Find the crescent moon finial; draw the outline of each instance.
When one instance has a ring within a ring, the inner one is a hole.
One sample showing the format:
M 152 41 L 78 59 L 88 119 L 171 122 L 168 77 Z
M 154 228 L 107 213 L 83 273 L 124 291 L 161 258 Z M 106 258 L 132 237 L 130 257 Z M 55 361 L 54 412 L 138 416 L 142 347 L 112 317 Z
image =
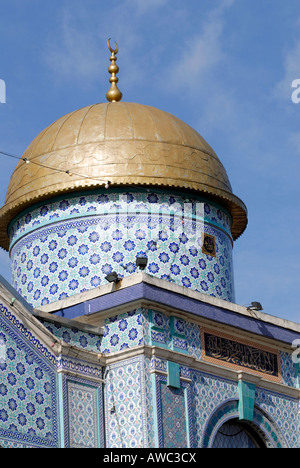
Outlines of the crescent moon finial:
M 110 44 L 110 42 L 111 38 L 109 38 L 107 42 L 108 47 L 111 53 L 116 55 L 118 52 L 118 44 L 116 42 L 115 40 L 116 48 L 114 49 L 113 50 Z
M 113 49 L 111 48 L 110 41 L 110 37 L 107 42 L 108 47 L 111 53 L 110 62 L 111 60 L 111 64 L 108 69 L 108 70 L 111 75 L 111 76 L 109 80 L 111 84 L 111 86 L 109 90 L 106 95 L 107 100 L 110 102 L 116 102 L 121 100 L 122 98 L 122 94 L 120 90 L 118 89 L 117 84 L 118 80 L 117 76 L 116 76 L 119 70 L 119 68 L 116 63 L 117 58 L 116 55 L 118 52 L 118 45 L 115 41 L 116 47 L 117 48 Z

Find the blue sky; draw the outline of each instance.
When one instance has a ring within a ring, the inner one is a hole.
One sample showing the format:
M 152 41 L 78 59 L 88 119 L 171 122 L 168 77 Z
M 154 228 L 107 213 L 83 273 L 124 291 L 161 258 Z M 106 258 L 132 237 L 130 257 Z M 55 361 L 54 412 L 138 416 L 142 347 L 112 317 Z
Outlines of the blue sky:
M 28 145 L 41 130 L 66 113 L 97 102 L 106 102 L 105 95 L 109 87 L 108 79 L 109 53 L 106 43 L 109 37 L 118 42 L 119 85 L 125 101 L 152 105 L 175 115 L 196 129 L 215 150 L 226 169 L 235 194 L 243 200 L 249 210 L 249 222 L 245 233 L 234 244 L 234 257 L 236 302 L 243 305 L 260 300 L 266 313 L 299 322 L 299 244 L 300 103 L 292 102 L 292 82 L 300 77 L 300 12 L 298 0 L 94 0 L 0 0 L 0 79 L 6 83 L 6 102 L 0 104 L 0 150 L 21 156 Z M 0 185 L 0 204 L 3 205 L 9 180 L 17 161 L 1 155 Z M 9 261 L 5 252 L 0 251 L 0 274 L 10 280 Z

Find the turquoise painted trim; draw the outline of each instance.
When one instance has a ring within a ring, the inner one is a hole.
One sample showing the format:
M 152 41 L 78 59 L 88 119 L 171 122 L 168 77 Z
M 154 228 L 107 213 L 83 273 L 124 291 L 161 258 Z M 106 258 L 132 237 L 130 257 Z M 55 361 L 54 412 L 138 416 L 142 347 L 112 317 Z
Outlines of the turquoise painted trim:
M 164 349 L 169 349 L 167 344 L 162 343 L 158 341 L 152 340 L 150 341 L 152 341 L 151 344 L 153 346 L 157 346 Z
M 90 217 L 96 217 L 105 216 L 113 214 L 112 212 L 108 213 L 94 213 L 90 212 L 88 213 L 79 213 L 66 215 L 56 219 L 43 222 L 28 229 L 23 231 L 21 235 L 16 237 L 9 247 L 9 252 L 12 250 L 16 243 L 26 236 L 36 231 L 36 230 L 66 221 L 85 218 Z M 196 216 L 192 216 L 188 221 L 192 222 L 196 221 L 204 225 L 211 226 L 218 230 L 223 232 L 230 240 L 233 247 L 233 241 L 232 237 L 229 232 L 225 231 L 221 226 L 214 222 L 210 222 L 205 219 Z M 116 215 L 128 215 L 128 216 L 138 214 L 134 211 L 124 210 L 119 209 L 116 213 Z M 159 211 L 158 213 L 153 213 L 154 215 L 159 216 L 170 216 L 170 213 L 163 213 Z M 138 215 L 149 214 L 149 210 L 140 210 Z M 181 215 L 174 215 L 174 218 L 181 218 Z
M 239 419 L 242 420 L 253 421 L 255 394 L 256 387 L 255 384 L 240 380 L 238 383 L 239 402 L 238 405 Z
M 168 386 L 179 389 L 180 387 L 180 368 L 179 364 L 171 361 L 167 361 L 167 369 L 168 373 L 167 380 L 167 386 Z
M 117 193 L 127 193 L 132 192 L 137 193 L 143 191 L 147 193 L 151 193 L 151 191 L 166 195 L 172 195 L 181 196 L 182 198 L 193 199 L 200 202 L 206 202 L 214 206 L 224 212 L 230 219 L 232 224 L 233 219 L 229 211 L 224 207 L 215 201 L 205 197 L 201 197 L 196 194 L 192 193 L 188 193 L 183 190 L 182 191 L 176 190 L 172 191 L 167 189 L 162 190 L 154 186 L 146 189 L 142 186 L 138 186 L 134 187 L 130 186 L 125 186 L 121 187 L 114 187 L 110 189 L 101 188 L 82 191 L 65 193 L 54 197 L 50 197 L 40 202 L 35 203 L 14 217 L 10 222 L 8 226 L 8 233 L 10 230 L 12 225 L 21 217 L 35 209 L 45 205 L 45 202 L 50 203 L 54 203 L 63 200 L 73 198 L 75 196 L 79 197 L 89 195 L 95 195 L 104 192 L 108 194 Z
M 190 423 L 189 414 L 188 407 L 189 409 L 188 400 L 188 391 L 187 387 L 180 384 L 179 385 L 178 389 L 179 388 L 183 390 L 184 398 L 184 405 L 185 421 L 186 437 L 187 445 L 186 443 L 186 448 L 190 448 Z M 158 385 L 168 385 L 168 383 L 164 381 L 160 380 Z M 159 448 L 163 448 L 165 447 L 161 447 Z M 161 429 L 162 431 L 162 426 Z
M 190 433 L 192 429 L 192 427 L 190 427 L 191 421 L 190 422 L 188 407 L 189 409 L 188 400 L 188 388 L 184 387 L 182 387 L 184 390 L 185 409 L 186 427 L 187 446 L 187 448 L 189 448 L 191 447 Z
M 49 220 L 32 227 L 26 231 L 23 232 L 21 236 L 17 237 L 10 246 L 10 251 L 16 243 L 23 237 L 36 230 L 63 221 L 85 217 L 102 216 L 109 213 L 90 213 L 77 213 L 59 217 L 59 219 Z M 88 192 L 73 192 L 52 198 L 46 200 L 49 204 L 64 200 L 75 198 L 79 198 L 82 196 L 99 194 L 102 191 L 93 190 Z M 219 223 L 207 220 L 201 216 L 193 215 L 187 219 L 193 221 L 197 221 L 214 227 L 225 233 L 230 239 L 233 245 L 233 240 L 230 231 L 226 231 Z M 10 237 L 10 232 L 14 224 L 28 213 L 29 213 L 40 207 L 45 205 L 45 199 L 44 201 L 32 205 L 31 207 L 27 208 L 11 220 L 8 226 L 8 234 Z M 232 218 L 229 212 L 219 204 L 208 199 L 194 196 L 195 197 L 189 197 L 199 202 L 211 204 L 227 215 L 230 219 L 232 225 Z M 120 189 L 112 190 L 106 189 L 107 194 L 120 193 L 124 193 L 124 190 Z M 128 209 L 124 210 L 116 210 L 116 214 L 122 213 L 130 215 L 131 214 L 136 214 Z M 170 216 L 170 211 L 164 210 L 158 210 L 158 214 L 164 216 Z M 184 194 L 173 192 L 169 192 L 170 195 L 175 195 L 184 197 Z M 130 188 L 130 192 L 140 193 L 139 192 L 138 188 Z M 149 213 L 149 210 L 145 210 L 141 209 L 139 213 L 144 214 Z M 162 192 L 156 189 L 156 191 L 165 195 L 168 194 L 168 192 Z M 176 215 L 175 213 L 174 217 L 182 217 L 182 215 Z
M 175 326 L 175 319 L 178 320 L 180 319 L 176 318 L 178 317 L 172 316 L 170 318 L 170 326 L 171 344 L 171 348 L 173 351 L 182 352 L 180 353 L 188 354 L 188 353 L 187 349 L 180 348 L 175 345 L 174 342 L 174 338 L 177 338 L 181 340 L 186 341 L 185 335 L 183 332 L 182 334 L 176 331 Z
M 28 235 L 42 228 L 57 224 L 62 223 L 69 220 L 80 219 L 84 217 L 87 217 L 102 216 L 107 214 L 99 214 L 84 213 L 80 214 L 76 213 L 77 214 L 71 214 L 67 216 L 63 216 L 60 218 L 55 219 L 47 222 L 43 222 L 35 226 L 33 226 L 27 230 L 22 232 L 22 235 L 16 237 L 9 247 L 9 252 L 12 252 L 11 251 L 16 244 L 18 242 L 23 238 Z
M 153 319 L 153 312 L 155 312 L 151 309 L 148 310 L 149 324 L 149 339 L 150 345 L 155 346 L 162 347 L 160 348 L 168 349 L 168 345 L 166 343 L 162 343 L 152 338 L 152 331 L 162 333 L 164 333 L 164 329 L 159 327 L 154 324 Z
M 156 377 L 154 372 L 151 376 L 152 396 L 153 408 L 153 412 L 154 432 L 154 439 L 155 447 L 153 448 L 159 448 L 159 442 L 158 423 L 157 403 L 156 380 Z
M 101 421 L 100 417 L 101 415 L 101 411 L 103 411 L 103 409 L 100 404 L 100 392 L 101 390 L 102 389 L 98 388 L 97 395 L 97 421 L 98 439 L 98 448 L 102 448 L 101 445 Z
M 171 339 L 175 333 L 175 328 L 174 324 L 175 320 L 176 317 L 172 316 L 170 318 L 170 327 Z
M 61 448 L 65 448 L 65 438 L 64 417 L 64 407 L 63 386 L 63 377 L 62 373 L 58 373 L 58 394 L 59 406 L 58 410 L 59 414 L 60 436 L 60 446 Z

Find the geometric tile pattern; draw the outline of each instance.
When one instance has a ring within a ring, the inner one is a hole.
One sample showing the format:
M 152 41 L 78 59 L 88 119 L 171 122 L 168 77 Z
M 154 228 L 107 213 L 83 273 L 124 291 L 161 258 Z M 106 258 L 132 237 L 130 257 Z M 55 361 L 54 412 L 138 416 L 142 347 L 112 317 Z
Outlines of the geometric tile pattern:
M 146 446 L 150 448 L 155 448 L 155 434 L 156 430 L 154 421 L 154 417 L 153 404 L 154 400 L 152 380 L 152 374 L 149 372 L 152 370 L 151 361 L 152 361 L 149 357 L 145 356 L 144 358 L 145 380 L 145 391 L 146 411 L 147 437 L 147 441 Z
M 98 398 L 98 389 L 77 382 L 67 381 L 67 388 L 68 411 L 69 421 L 69 448 L 97 448 L 99 435 L 98 432 L 98 413 L 99 409 Z
M 294 363 L 290 353 L 281 352 L 280 354 L 281 366 L 281 371 L 283 384 L 290 386 L 295 388 L 297 385 L 297 373 L 295 367 L 295 363 Z
M 239 418 L 238 407 L 238 402 L 237 383 L 199 371 L 190 370 L 192 379 L 191 388 L 192 415 L 195 438 L 195 447 L 207 446 L 209 438 L 215 429 L 218 423 L 222 420 L 226 421 L 230 417 Z M 259 388 L 256 391 L 253 421 L 256 426 L 270 443 L 274 447 L 286 446 L 291 447 L 296 447 L 299 442 L 299 437 L 298 430 L 299 426 L 297 410 L 298 401 L 294 398 L 291 398 Z
M 164 448 L 182 448 L 187 447 L 187 423 L 186 418 L 185 397 L 183 388 L 175 388 L 169 387 L 165 384 L 161 384 L 162 419 L 163 443 Z
M 104 333 L 101 348 L 101 352 L 104 354 L 110 352 L 114 352 L 126 349 L 138 345 L 143 344 L 143 324 L 145 320 L 144 315 L 141 313 L 142 309 L 137 309 L 120 315 L 111 317 L 105 321 Z
M 97 351 L 104 353 L 108 353 L 118 351 L 140 345 L 154 345 L 163 347 L 171 350 L 175 349 L 186 353 L 194 358 L 201 359 L 201 342 L 200 327 L 193 323 L 174 317 L 170 317 L 160 312 L 143 308 L 138 308 L 131 311 L 105 319 L 104 333 L 102 341 L 97 339 Z M 177 339 L 176 343 L 173 338 Z
M 57 393 L 57 378 L 55 364 L 51 356 L 42 353 L 42 346 L 39 351 L 31 343 L 36 341 L 29 331 L 23 338 L 21 331 L 23 327 L 5 307 L 1 306 L 0 325 L 0 337 L 2 344 L 5 348 L 5 359 L 1 359 L 0 366 L 0 440 L 14 440 L 25 446 L 58 447 Z
M 156 443 L 159 448 L 169 448 L 194 447 L 193 437 L 194 439 L 191 415 L 192 408 L 191 403 L 190 386 L 188 382 L 180 381 L 180 388 L 167 387 L 167 376 L 159 373 L 152 376 L 155 387 L 155 406 L 154 410 L 157 420 L 157 439 Z
M 95 335 L 88 333 L 76 328 L 65 327 L 57 323 L 51 323 L 48 321 L 40 319 L 40 321 L 53 335 L 62 340 L 70 345 L 74 345 L 80 348 L 100 353 L 101 343 L 101 336 Z
M 136 257 L 142 254 L 148 256 L 148 264 L 145 270 L 149 274 L 204 293 L 234 302 L 234 292 L 232 258 L 232 241 L 230 231 L 230 218 L 226 211 L 219 206 L 207 201 L 194 198 L 188 199 L 180 195 L 155 192 L 129 192 L 125 194 L 108 190 L 56 199 L 33 208 L 17 218 L 10 231 L 10 251 L 12 267 L 12 283 L 15 288 L 29 303 L 35 306 L 43 305 L 99 286 L 106 283 L 105 276 L 114 270 L 121 276 L 128 276 L 137 270 L 135 263 Z M 215 237 L 216 255 L 208 255 L 202 252 L 203 232 Z
M 216 408 L 223 402 L 234 399 L 234 400 L 238 400 L 238 396 L 237 383 L 232 381 L 197 371 L 191 369 L 191 376 L 192 380 L 191 385 L 192 416 L 193 422 L 195 447 L 201 447 L 202 442 L 202 438 L 205 433 L 206 424 L 207 424 Z
M 290 398 L 285 395 L 257 388 L 256 393 L 256 398 L 255 402 L 268 416 L 274 423 L 279 430 L 281 434 L 283 434 L 288 447 L 293 448 L 299 447 L 299 425 L 298 406 L 298 402 L 295 398 Z M 264 424 L 265 430 L 271 430 L 265 421 Z
M 99 348 L 101 353 L 108 353 L 125 349 L 140 345 L 153 345 L 165 348 L 170 350 L 174 350 L 174 330 L 176 329 L 177 335 L 184 339 L 185 347 L 181 351 L 194 358 L 202 360 L 201 332 L 199 325 L 187 321 L 182 319 L 178 320 L 163 313 L 153 310 L 148 310 L 144 308 L 138 308 L 105 320 L 105 329 L 103 338 Z M 204 386 L 201 391 L 205 398 L 198 403 L 202 413 L 205 416 L 210 399 L 210 395 L 214 395 L 213 390 L 214 386 L 227 390 L 222 393 L 216 391 L 215 401 L 210 402 L 213 408 L 222 396 L 227 394 L 230 387 L 236 398 L 238 398 L 236 384 L 232 388 L 232 383 L 217 379 L 211 379 L 209 384 Z M 280 352 L 280 356 L 282 373 L 282 380 L 283 384 L 296 388 L 297 382 L 295 366 L 289 353 Z M 155 369 L 159 370 L 159 364 L 164 365 L 163 360 L 160 364 L 158 359 L 151 361 L 151 369 Z M 160 370 L 166 372 L 166 367 Z M 207 378 L 202 376 L 202 380 Z
M 105 392 L 105 408 L 106 430 L 106 447 L 111 448 L 138 448 L 147 447 L 148 440 L 147 435 L 146 408 L 145 383 L 145 374 L 143 357 L 139 357 L 120 362 L 107 368 L 104 378 L 106 379 Z
M 238 402 L 239 396 L 237 382 L 180 365 L 180 388 L 167 387 L 168 362 L 155 356 L 151 358 L 142 356 L 115 363 L 107 367 L 103 376 L 100 365 L 91 366 L 74 358 L 55 358 L 5 306 L 0 306 L 0 445 L 10 447 L 59 447 L 60 433 L 58 411 L 59 404 L 58 378 L 57 371 L 63 372 L 62 388 L 65 446 L 74 447 L 154 447 L 157 439 L 161 447 L 202 447 L 212 443 L 217 426 L 231 418 L 238 418 Z M 67 343 L 88 350 L 111 352 L 144 344 L 151 344 L 151 332 L 163 332 L 161 341 L 155 344 L 173 350 L 175 336 L 184 339 L 187 344 L 185 350 L 187 355 L 201 359 L 201 347 L 200 328 L 180 318 L 165 315 L 161 312 L 140 308 L 106 319 L 104 338 L 94 335 L 48 323 L 47 328 Z M 298 399 L 257 387 L 255 393 L 253 423 L 269 446 L 295 448 L 299 446 L 299 428 Z M 295 368 L 289 353 L 280 353 L 283 383 L 296 388 Z M 104 416 L 102 412 L 102 390 L 101 377 L 104 381 Z M 155 414 L 159 428 L 155 428 Z M 118 344 L 114 336 L 119 333 Z M 104 440 L 104 418 L 106 439 Z M 157 397 L 154 405 L 154 391 Z M 76 371 L 77 377 L 70 375 Z

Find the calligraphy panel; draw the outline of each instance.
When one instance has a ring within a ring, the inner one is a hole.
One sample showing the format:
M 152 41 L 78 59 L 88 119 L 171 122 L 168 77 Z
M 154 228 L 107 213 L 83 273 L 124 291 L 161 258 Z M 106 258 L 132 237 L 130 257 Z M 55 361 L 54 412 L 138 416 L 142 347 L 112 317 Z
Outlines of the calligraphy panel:
M 227 367 L 232 367 L 236 369 L 246 369 L 257 374 L 264 374 L 265 377 L 275 381 L 281 381 L 281 372 L 279 354 L 277 351 L 266 347 L 255 345 L 247 341 L 237 341 L 224 334 L 217 334 L 209 330 L 203 330 L 201 335 L 203 350 L 203 359 L 212 362 L 219 364 L 221 362 Z

